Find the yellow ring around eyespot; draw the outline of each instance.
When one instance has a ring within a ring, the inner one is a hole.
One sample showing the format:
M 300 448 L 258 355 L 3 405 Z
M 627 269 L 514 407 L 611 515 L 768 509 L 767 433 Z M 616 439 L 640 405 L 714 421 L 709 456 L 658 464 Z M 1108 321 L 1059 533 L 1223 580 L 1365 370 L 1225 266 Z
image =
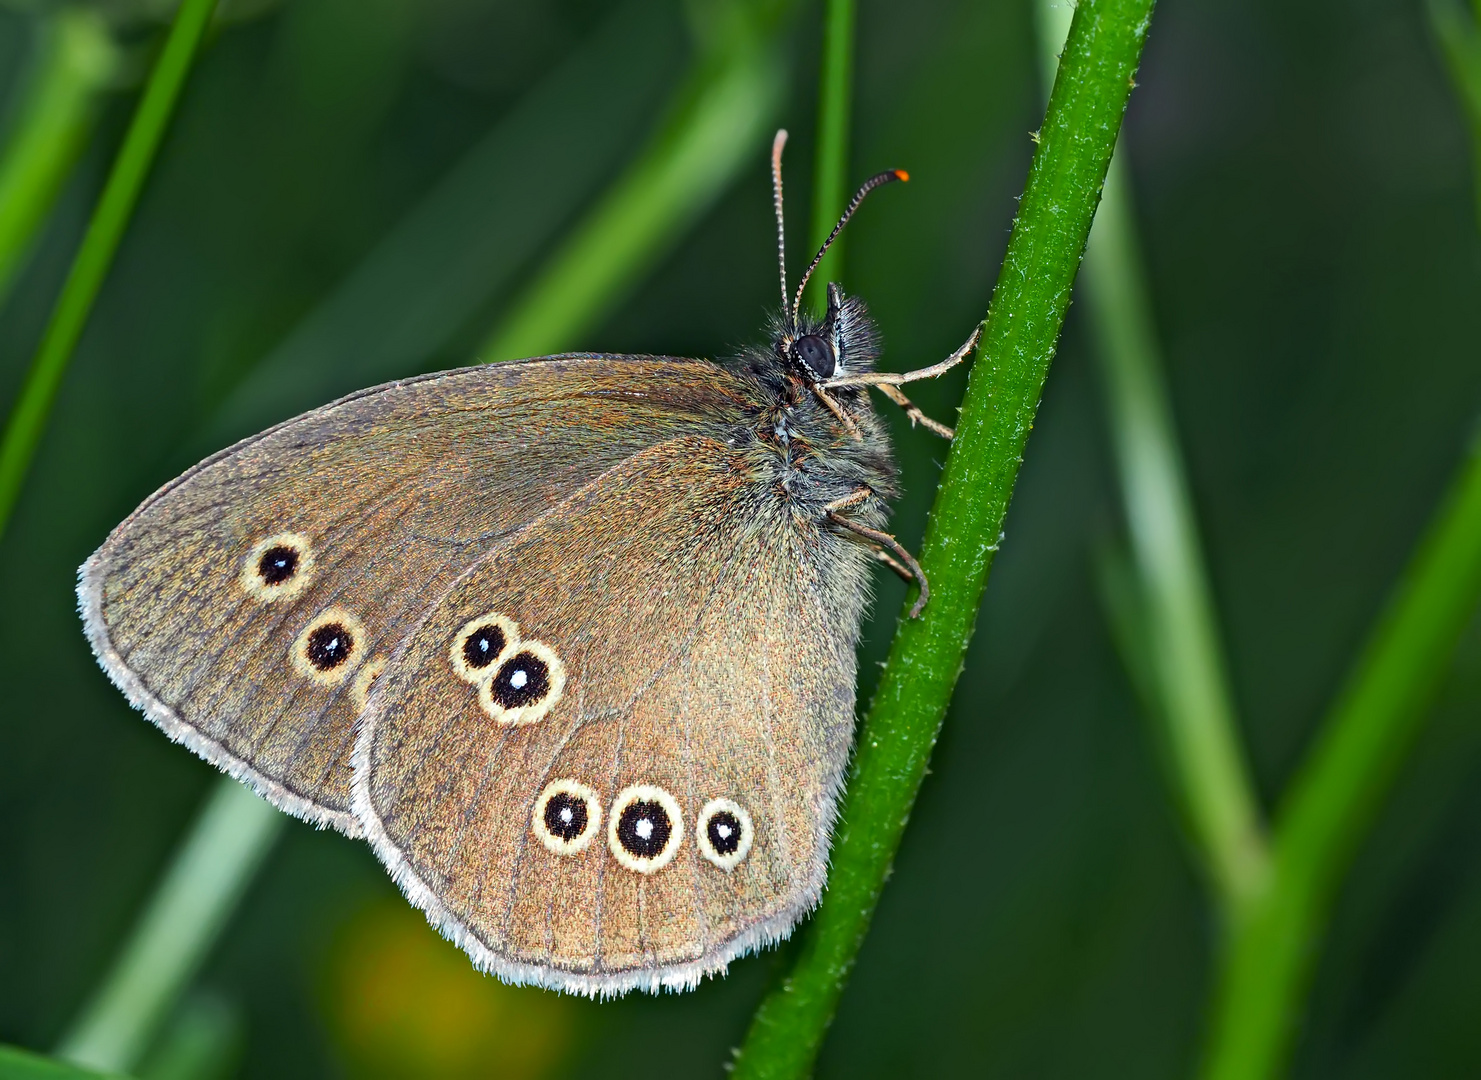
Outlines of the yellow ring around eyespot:
M 532 817 L 532 830 L 544 846 L 554 854 L 563 855 L 574 855 L 586 849 L 600 832 L 602 821 L 602 812 L 597 793 L 590 787 L 570 778 L 562 778 L 548 784 L 536 801 Z M 549 831 L 544 818 L 549 802 L 557 794 L 566 794 L 582 801 L 587 811 L 587 826 L 581 834 L 569 840 L 565 840 Z
M 304 534 L 291 531 L 282 531 L 259 541 L 253 546 L 244 560 L 238 575 L 238 584 L 251 598 L 260 602 L 269 603 L 292 598 L 306 589 L 313 579 L 316 563 L 312 543 Z M 272 585 L 261 580 L 260 563 L 263 556 L 274 547 L 288 547 L 298 555 L 299 562 L 292 576 L 286 581 Z
M 367 704 L 371 689 L 375 681 L 383 672 L 387 664 L 387 657 L 381 656 L 373 659 L 361 666 L 351 686 L 350 695 L 357 712 L 363 711 Z
M 543 719 L 561 699 L 567 681 L 564 665 L 554 650 L 543 642 L 531 639 L 522 641 L 497 665 L 491 665 L 495 672 L 479 684 L 478 695 L 479 701 L 486 714 L 502 725 L 521 725 L 535 723 Z M 547 670 L 548 689 L 544 697 L 527 705 L 507 708 L 492 697 L 493 686 L 498 672 L 522 653 L 529 653 L 544 664 Z
M 501 663 L 520 642 L 519 626 L 515 620 L 496 612 L 489 612 L 466 622 L 454 636 L 449 651 L 449 662 L 460 679 L 476 686 L 491 678 Z M 505 638 L 504 648 L 482 669 L 470 668 L 462 651 L 467 638 L 475 630 L 484 625 L 498 626 Z
M 696 823 L 696 840 L 700 851 L 704 858 L 723 871 L 729 872 L 745 859 L 751 848 L 754 837 L 754 827 L 750 816 L 746 810 L 732 800 L 718 797 L 707 802 L 701 810 Z M 726 812 L 735 817 L 740 825 L 740 837 L 736 850 L 728 855 L 723 854 L 714 848 L 708 835 L 708 827 L 712 817 L 718 812 Z
M 298 674 L 324 686 L 336 686 L 342 683 L 358 666 L 368 650 L 368 639 L 363 623 L 345 609 L 336 606 L 326 609 L 307 624 L 294 641 L 290 653 L 292 665 Z M 349 652 L 344 661 L 329 670 L 322 670 L 314 666 L 307 656 L 309 639 L 316 630 L 337 623 L 342 625 L 350 638 Z
M 620 865 L 637 873 L 652 874 L 670 863 L 681 847 L 683 838 L 682 814 L 676 800 L 665 790 L 654 785 L 640 784 L 626 787 L 615 798 L 608 821 L 607 836 L 609 849 Z M 635 856 L 622 845 L 617 832 L 623 813 L 633 802 L 655 802 L 668 814 L 671 829 L 669 837 L 663 848 L 652 857 Z

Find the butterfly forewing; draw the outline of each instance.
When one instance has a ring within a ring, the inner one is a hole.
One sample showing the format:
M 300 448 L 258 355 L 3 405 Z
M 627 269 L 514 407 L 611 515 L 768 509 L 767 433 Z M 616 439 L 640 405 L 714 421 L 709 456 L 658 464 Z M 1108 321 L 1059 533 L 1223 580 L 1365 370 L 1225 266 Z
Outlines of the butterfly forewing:
M 603 472 L 718 410 L 735 410 L 734 388 L 713 365 L 662 358 L 567 357 L 467 369 L 371 389 L 297 418 L 211 458 L 156 493 L 111 534 L 80 572 L 79 596 L 90 641 L 110 676 L 164 731 L 297 815 L 353 833 L 359 829 L 349 811 L 352 726 L 380 672 L 429 604 L 501 540 Z M 633 394 L 638 385 L 663 388 L 660 393 Z
M 659 444 L 599 476 L 560 505 L 503 540 L 432 607 L 387 672 L 365 717 L 356 749 L 355 805 L 371 841 L 415 903 L 483 967 L 508 978 L 594 994 L 692 984 L 748 948 L 783 935 L 815 899 L 823 877 L 828 831 L 851 732 L 857 607 L 827 611 L 818 575 L 819 552 L 840 540 L 791 518 L 753 460 L 724 440 L 694 435 Z M 478 680 L 458 662 L 460 635 L 496 616 L 532 647 Z M 537 646 L 563 679 L 558 697 L 537 718 L 505 708 L 519 699 L 508 692 Z

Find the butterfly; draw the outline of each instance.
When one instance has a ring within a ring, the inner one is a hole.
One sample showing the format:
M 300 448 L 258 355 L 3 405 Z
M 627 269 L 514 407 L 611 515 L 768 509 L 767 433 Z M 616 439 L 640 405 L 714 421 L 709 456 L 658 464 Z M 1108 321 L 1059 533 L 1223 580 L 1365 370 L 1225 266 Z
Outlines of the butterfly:
M 823 254 L 870 190 L 907 176 L 894 169 L 864 183 L 790 297 L 786 286 L 780 131 L 771 154 L 783 301 L 767 345 L 728 361 L 577 353 L 448 371 L 367 389 L 283 423 L 208 458 L 146 499 L 80 568 L 78 594 L 85 630 L 102 668 L 133 704 L 169 735 L 296 817 L 366 839 L 410 900 L 481 969 L 507 980 L 595 996 L 692 987 L 742 953 L 783 938 L 818 899 L 854 724 L 856 649 L 874 559 L 918 584 L 917 615 L 929 595 L 925 575 L 884 526 L 898 484 L 888 436 L 867 397 L 872 385 L 937 433 L 952 434 L 911 405 L 899 386 L 944 372 L 971 352 L 978 334 L 939 365 L 903 374 L 874 372 L 878 339 L 863 304 L 831 283 L 823 316 L 802 310 L 802 292 Z

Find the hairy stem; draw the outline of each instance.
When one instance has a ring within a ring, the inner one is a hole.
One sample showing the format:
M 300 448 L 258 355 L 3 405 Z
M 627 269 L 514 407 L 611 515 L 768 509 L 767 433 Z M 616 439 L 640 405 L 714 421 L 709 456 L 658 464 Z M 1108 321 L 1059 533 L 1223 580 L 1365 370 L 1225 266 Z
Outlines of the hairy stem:
M 802 1077 L 811 1070 L 869 927 L 965 657 L 1027 440 L 1144 43 L 1152 8 L 1151 0 L 1084 0 L 1078 6 L 988 315 L 982 342 L 926 532 L 920 562 L 933 583 L 934 599 L 921 620 L 902 621 L 864 724 L 834 847 L 829 885 L 790 976 L 762 1000 L 735 1067 L 740 1077 Z

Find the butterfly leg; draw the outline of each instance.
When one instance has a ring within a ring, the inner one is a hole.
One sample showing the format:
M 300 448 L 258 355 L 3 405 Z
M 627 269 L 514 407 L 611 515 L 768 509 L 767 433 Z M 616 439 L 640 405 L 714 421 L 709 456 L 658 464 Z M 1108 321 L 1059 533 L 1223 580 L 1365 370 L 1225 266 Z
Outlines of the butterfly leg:
M 908 581 L 913 581 L 919 585 L 919 594 L 909 613 L 910 618 L 918 618 L 929 598 L 928 580 L 915 558 L 890 534 L 867 526 L 843 516 L 839 511 L 858 505 L 874 495 L 872 489 L 863 487 L 823 507 L 828 519 L 834 524 L 873 542 L 878 557 Z M 887 547 L 898 558 L 898 562 L 884 551 Z
M 940 436 L 949 440 L 954 438 L 954 429 L 935 420 L 928 416 L 917 406 L 896 386 L 888 384 L 877 384 L 876 388 L 905 411 L 913 426 L 918 422 L 927 429 Z
M 883 372 L 873 372 L 842 376 L 826 381 L 819 386 L 823 389 L 860 385 L 895 386 L 924 379 L 937 377 L 961 363 L 977 346 L 982 330 L 981 324 L 974 330 L 965 343 L 943 361 L 925 368 L 903 373 Z
M 811 389 L 820 402 L 836 417 L 848 432 L 855 440 L 862 441 L 862 435 L 856 424 L 839 402 L 838 402 L 820 386 L 812 383 Z
M 882 547 L 875 546 L 874 551 L 876 559 L 893 571 L 908 584 L 912 583 L 916 580 L 911 571 L 895 559 Z

